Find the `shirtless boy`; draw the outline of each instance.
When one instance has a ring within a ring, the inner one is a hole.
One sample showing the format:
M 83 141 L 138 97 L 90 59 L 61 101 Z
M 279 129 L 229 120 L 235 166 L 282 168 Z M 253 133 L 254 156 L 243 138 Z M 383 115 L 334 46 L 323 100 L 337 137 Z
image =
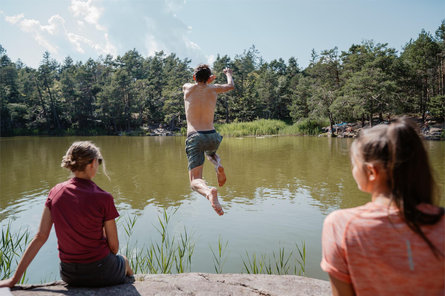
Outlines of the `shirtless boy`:
M 186 83 L 183 87 L 186 118 L 187 120 L 187 129 L 186 150 L 188 161 L 188 168 L 191 188 L 207 198 L 218 215 L 223 215 L 224 213 L 218 199 L 216 188 L 207 186 L 205 182 L 202 178 L 204 159 L 204 153 L 215 166 L 219 186 L 223 186 L 226 181 L 224 170 L 220 163 L 220 159 L 216 152 L 223 137 L 215 131 L 213 123 L 217 97 L 217 94 L 225 92 L 234 89 L 234 84 L 232 76 L 232 70 L 227 68 L 223 71 L 227 78 L 227 84 L 211 84 L 215 78 L 208 65 L 199 65 L 194 71 L 193 79 L 196 83 Z

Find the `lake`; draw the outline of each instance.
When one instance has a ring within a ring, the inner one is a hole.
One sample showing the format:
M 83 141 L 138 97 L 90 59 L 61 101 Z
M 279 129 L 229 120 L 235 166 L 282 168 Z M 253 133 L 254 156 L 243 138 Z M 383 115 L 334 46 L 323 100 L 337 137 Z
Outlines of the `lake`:
M 94 180 L 100 187 L 113 195 L 122 219 L 138 216 L 131 240 L 136 245 L 141 246 L 159 238 L 155 228 L 159 216 L 165 208 L 171 213 L 176 209 L 170 224 L 173 232 L 181 232 L 185 227 L 192 236 L 195 246 L 191 270 L 195 272 L 215 272 L 211 248 L 217 249 L 218 239 L 227 242 L 226 257 L 223 273 L 243 273 L 243 258 L 246 259 L 246 251 L 250 254 L 270 254 L 282 248 L 296 251 L 295 244 L 306 243 L 306 276 L 328 280 L 327 275 L 320 270 L 321 250 L 321 234 L 323 219 L 333 210 L 361 205 L 370 200 L 369 196 L 359 191 L 352 177 L 349 156 L 350 139 L 307 137 L 267 137 L 225 138 L 218 150 L 228 178 L 226 185 L 219 189 L 220 201 L 226 214 L 220 217 L 215 213 L 206 199 L 190 189 L 188 180 L 187 161 L 184 149 L 185 137 L 124 137 L 104 136 L 99 137 L 26 137 L 0 138 L 0 226 L 10 223 L 15 231 L 25 228 L 35 235 L 48 192 L 56 184 L 67 180 L 70 176 L 68 171 L 60 167 L 61 158 L 74 140 L 91 140 L 101 148 L 110 180 L 100 171 Z M 38 283 L 59 279 L 57 244 L 53 228 L 49 239 L 28 269 L 28 283 Z M 441 189 L 441 206 L 445 205 L 445 142 L 427 141 L 426 145 Z M 207 160 L 204 167 L 204 176 L 209 185 L 218 187 L 214 169 Z M 121 247 L 126 243 L 121 219 L 118 223 Z

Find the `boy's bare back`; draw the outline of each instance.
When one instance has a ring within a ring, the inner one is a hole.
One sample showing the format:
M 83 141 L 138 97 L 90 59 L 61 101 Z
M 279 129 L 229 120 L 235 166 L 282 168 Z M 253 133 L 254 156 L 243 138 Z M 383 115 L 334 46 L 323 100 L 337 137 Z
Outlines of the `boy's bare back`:
M 225 69 L 224 72 L 227 77 L 227 84 L 209 84 L 216 78 L 212 75 L 206 83 L 201 82 L 193 83 L 187 83 L 183 86 L 185 110 L 187 122 L 187 134 L 196 131 L 200 131 L 213 130 L 214 128 L 213 123 L 217 97 L 217 94 L 232 90 L 234 86 L 232 75 L 232 71 L 229 69 Z

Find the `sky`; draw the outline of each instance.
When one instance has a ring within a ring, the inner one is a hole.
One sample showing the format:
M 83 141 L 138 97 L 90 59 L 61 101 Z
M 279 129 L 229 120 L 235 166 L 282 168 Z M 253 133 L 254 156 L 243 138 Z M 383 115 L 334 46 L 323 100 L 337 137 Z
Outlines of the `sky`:
M 309 64 L 312 48 L 317 52 L 335 47 L 344 52 L 353 44 L 359 44 L 367 39 L 379 43 L 385 43 L 400 52 L 410 39 L 416 39 L 422 29 L 433 34 L 445 18 L 445 0 L 222 0 L 13 0 L 0 0 L 0 43 L 12 61 L 20 60 L 29 67 L 37 68 L 42 60 L 43 52 L 48 51 L 55 60 L 62 62 L 69 55 L 73 60 L 85 62 L 89 58 L 97 59 L 108 54 L 115 57 L 135 48 L 145 58 L 161 50 L 168 54 L 173 53 L 182 59 L 191 59 L 191 66 L 201 63 L 212 63 L 218 55 L 234 58 L 254 46 L 265 61 L 282 58 L 286 61 L 294 56 L 302 69 Z

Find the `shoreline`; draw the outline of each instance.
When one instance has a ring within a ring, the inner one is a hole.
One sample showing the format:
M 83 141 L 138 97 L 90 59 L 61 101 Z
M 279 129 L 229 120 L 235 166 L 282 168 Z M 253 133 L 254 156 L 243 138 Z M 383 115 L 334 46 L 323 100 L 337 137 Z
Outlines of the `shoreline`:
M 224 124 L 215 124 L 215 129 L 226 137 L 263 137 L 286 136 L 307 136 L 327 137 L 350 138 L 356 138 L 361 129 L 370 127 L 369 121 L 364 123 L 361 122 L 344 122 L 333 125 L 334 131 L 332 134 L 330 126 L 320 125 L 307 128 L 302 130 L 297 123 L 290 125 L 278 120 L 265 120 L 264 119 L 255 121 Z M 64 137 L 75 136 L 79 137 L 100 136 L 115 136 L 142 137 L 146 136 L 150 137 L 155 136 L 185 136 L 185 128 L 177 129 L 179 128 L 172 129 L 161 126 L 143 126 L 135 130 L 121 131 L 117 133 L 100 133 L 94 132 L 77 134 L 62 132 L 29 134 L 6 136 L 0 136 L 0 138 L 5 138 L 21 136 L 35 136 Z M 430 120 L 424 124 L 419 117 L 410 117 L 418 124 L 421 136 L 426 140 L 439 141 L 445 141 L 445 122 L 438 122 Z M 389 124 L 388 120 L 380 122 L 376 121 L 373 126 L 380 124 Z M 229 129 L 225 128 L 230 125 Z M 253 127 L 247 125 L 252 125 Z

